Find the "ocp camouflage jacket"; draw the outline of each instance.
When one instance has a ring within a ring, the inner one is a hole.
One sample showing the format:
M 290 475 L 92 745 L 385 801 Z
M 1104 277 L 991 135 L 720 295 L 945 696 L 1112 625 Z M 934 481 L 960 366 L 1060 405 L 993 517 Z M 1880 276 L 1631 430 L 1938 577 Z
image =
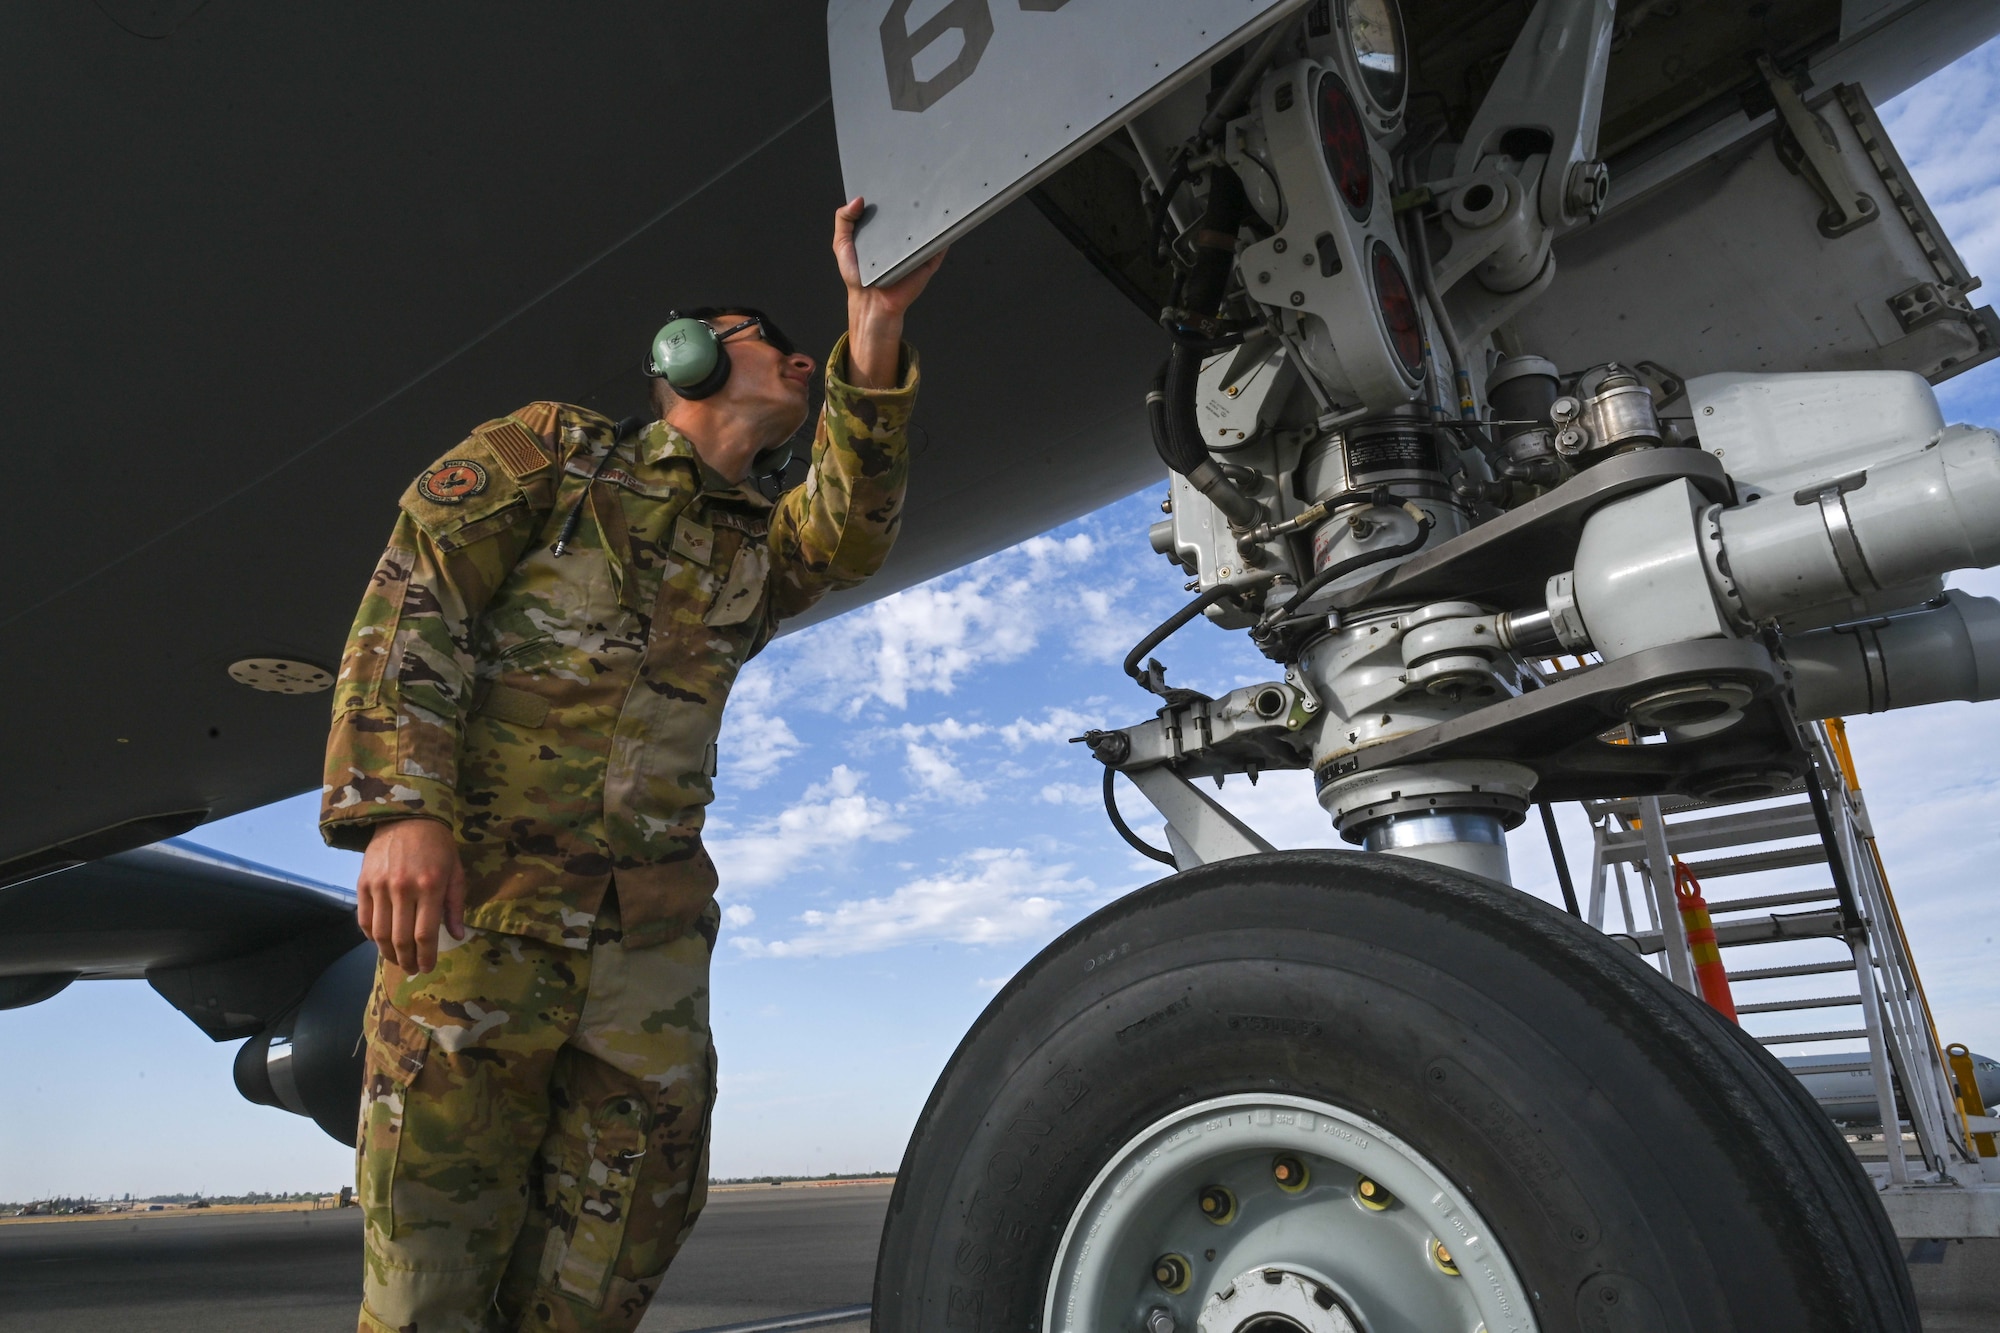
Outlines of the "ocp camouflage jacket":
M 870 392 L 845 383 L 845 340 L 828 359 L 825 399 L 806 480 L 772 504 L 748 485 L 730 485 L 700 462 L 687 438 L 659 421 L 614 448 L 615 424 L 583 408 L 541 401 L 481 427 L 405 491 L 398 521 L 358 613 L 338 672 L 320 823 L 329 845 L 361 850 L 380 821 L 431 816 L 456 829 L 467 876 L 467 923 L 584 948 L 599 904 L 614 875 L 627 943 L 672 938 L 700 915 L 718 880 L 700 837 L 716 767 L 716 743 L 725 699 L 741 666 L 768 642 L 780 620 L 803 612 L 828 590 L 854 586 L 881 566 L 898 530 L 907 475 L 906 427 L 919 380 L 913 352 L 897 389 Z M 584 511 L 564 556 L 550 549 L 580 496 Z

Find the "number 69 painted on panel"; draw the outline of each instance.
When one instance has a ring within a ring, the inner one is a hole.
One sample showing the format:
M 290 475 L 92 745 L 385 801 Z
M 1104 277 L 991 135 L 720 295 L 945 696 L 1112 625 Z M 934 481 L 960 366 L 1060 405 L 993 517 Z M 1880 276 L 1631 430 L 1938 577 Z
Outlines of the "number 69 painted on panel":
M 922 113 L 962 83 L 977 67 L 993 35 L 994 24 L 988 0 L 950 0 L 912 32 L 907 25 L 908 15 L 916 0 L 894 0 L 879 28 L 892 107 L 898 110 Z M 960 53 L 945 67 L 927 80 L 916 77 L 915 58 L 953 29 L 963 34 Z M 1062 9 L 1070 0 L 1018 0 L 1020 10 L 1028 12 L 1053 12 Z

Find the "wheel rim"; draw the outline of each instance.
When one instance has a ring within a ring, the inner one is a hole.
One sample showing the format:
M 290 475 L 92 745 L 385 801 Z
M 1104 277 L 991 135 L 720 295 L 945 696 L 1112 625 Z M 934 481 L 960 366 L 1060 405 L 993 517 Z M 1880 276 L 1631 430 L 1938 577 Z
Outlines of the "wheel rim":
M 1461 1333 L 1525 1333 L 1536 1328 L 1529 1296 L 1484 1220 L 1439 1168 L 1406 1143 L 1358 1115 L 1315 1100 L 1271 1094 L 1246 1094 L 1208 1100 L 1177 1111 L 1142 1131 L 1111 1156 L 1071 1215 L 1052 1268 L 1042 1327 L 1050 1333 Z

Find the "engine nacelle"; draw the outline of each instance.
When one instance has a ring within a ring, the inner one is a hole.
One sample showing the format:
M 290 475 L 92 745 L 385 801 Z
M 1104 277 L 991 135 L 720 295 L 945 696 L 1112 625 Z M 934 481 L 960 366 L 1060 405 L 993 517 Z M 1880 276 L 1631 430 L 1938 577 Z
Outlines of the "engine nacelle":
M 373 942 L 363 942 L 339 958 L 320 975 L 298 1005 L 240 1047 L 234 1062 L 234 1078 L 239 1092 L 251 1102 L 276 1107 L 309 1118 L 336 1140 L 354 1146 L 364 1065 L 361 1037 L 364 1014 L 376 967 L 377 951 Z

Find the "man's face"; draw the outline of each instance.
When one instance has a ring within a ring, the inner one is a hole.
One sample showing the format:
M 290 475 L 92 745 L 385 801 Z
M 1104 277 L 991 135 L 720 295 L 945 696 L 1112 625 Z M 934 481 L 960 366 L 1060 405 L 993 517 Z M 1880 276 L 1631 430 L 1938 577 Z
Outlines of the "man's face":
M 785 354 L 766 340 L 761 325 L 753 324 L 728 337 L 724 345 L 732 362 L 729 382 L 711 401 L 715 407 L 750 419 L 765 448 L 791 436 L 806 419 L 815 360 L 802 353 Z M 743 321 L 743 315 L 725 314 L 710 321 L 718 332 L 725 332 Z

